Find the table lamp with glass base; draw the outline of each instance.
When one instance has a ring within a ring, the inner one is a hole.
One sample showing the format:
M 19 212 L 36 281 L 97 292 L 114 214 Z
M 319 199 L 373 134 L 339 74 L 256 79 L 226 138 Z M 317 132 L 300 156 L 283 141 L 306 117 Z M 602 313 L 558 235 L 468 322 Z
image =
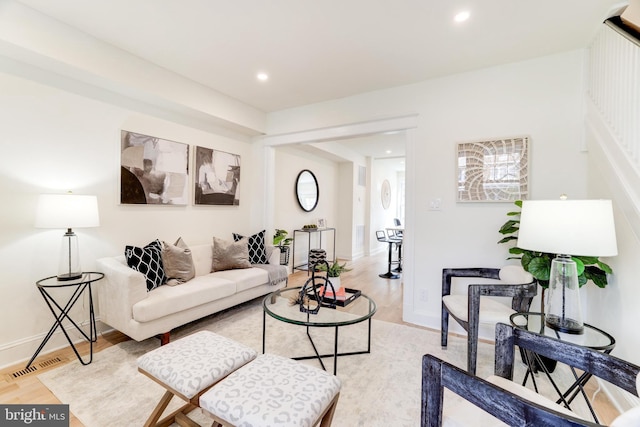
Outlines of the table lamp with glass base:
M 551 267 L 549 285 L 547 292 L 547 301 L 545 307 L 545 324 L 553 329 L 566 333 L 573 334 L 582 334 L 584 330 L 579 291 L 579 286 L 577 268 L 576 263 L 567 255 L 559 255 L 552 260 Z
M 558 254 L 551 262 L 547 300 L 544 305 L 545 317 L 545 325 L 560 332 L 575 334 L 583 334 L 583 321 L 579 291 L 579 279 L 576 262 L 570 256 L 617 256 L 617 249 L 612 204 L 610 200 L 567 200 L 565 196 L 558 200 L 523 201 L 519 227 L 517 248 L 548 254 Z
M 35 224 L 36 228 L 58 228 L 67 230 L 62 239 L 57 279 L 61 281 L 67 281 L 79 279 L 82 275 L 79 252 L 78 238 L 72 229 L 76 228 L 95 227 L 99 226 L 99 218 L 97 197 L 90 195 L 75 195 L 70 193 L 64 194 L 45 194 L 39 196 Z

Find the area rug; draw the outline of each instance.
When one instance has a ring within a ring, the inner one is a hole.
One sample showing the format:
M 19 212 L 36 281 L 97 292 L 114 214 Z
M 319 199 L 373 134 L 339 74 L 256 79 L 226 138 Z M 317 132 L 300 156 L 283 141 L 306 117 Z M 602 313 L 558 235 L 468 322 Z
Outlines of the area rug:
M 342 390 L 333 423 L 334 427 L 377 426 L 415 426 L 420 425 L 421 357 L 429 352 L 460 367 L 466 367 L 466 339 L 450 336 L 448 349 L 441 349 L 439 333 L 418 328 L 374 320 L 372 326 L 371 354 L 338 357 L 337 376 L 342 380 Z M 70 404 L 70 411 L 87 427 L 122 425 L 142 425 L 164 392 L 163 388 L 137 371 L 136 358 L 159 345 L 156 338 L 140 342 L 128 341 L 106 349 L 94 355 L 93 363 L 85 367 L 76 361 L 39 375 L 39 379 L 61 402 Z M 227 311 L 206 318 L 179 329 L 172 336 L 173 340 L 199 330 L 209 330 L 248 345 L 261 352 L 263 317 L 260 301 L 253 301 Z M 266 352 L 290 357 L 310 355 L 313 351 L 308 341 L 304 327 L 286 324 L 267 317 L 266 328 Z M 367 322 L 340 328 L 339 337 L 340 351 L 355 351 L 367 348 Z M 493 372 L 493 345 L 479 342 L 478 357 L 478 376 L 486 377 Z M 321 353 L 333 353 L 333 328 L 314 328 L 311 333 Z M 189 416 L 208 425 L 212 422 L 197 408 Z M 324 361 L 328 371 L 333 372 L 333 359 L 329 358 Z M 516 378 L 523 378 L 524 364 L 516 369 Z M 319 366 L 317 359 L 300 362 Z M 171 408 L 181 405 L 175 397 Z

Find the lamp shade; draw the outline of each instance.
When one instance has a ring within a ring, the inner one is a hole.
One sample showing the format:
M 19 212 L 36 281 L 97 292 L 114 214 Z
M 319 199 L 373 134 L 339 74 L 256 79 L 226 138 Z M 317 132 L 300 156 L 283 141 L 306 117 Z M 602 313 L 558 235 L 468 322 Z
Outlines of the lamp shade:
M 63 229 L 95 227 L 99 226 L 99 218 L 97 197 L 92 195 L 56 194 L 39 195 L 35 224 L 35 228 L 59 228 Z
M 541 252 L 579 256 L 617 256 L 617 247 L 612 206 L 611 200 L 539 200 L 535 201 L 523 201 L 518 234 L 517 248 Z

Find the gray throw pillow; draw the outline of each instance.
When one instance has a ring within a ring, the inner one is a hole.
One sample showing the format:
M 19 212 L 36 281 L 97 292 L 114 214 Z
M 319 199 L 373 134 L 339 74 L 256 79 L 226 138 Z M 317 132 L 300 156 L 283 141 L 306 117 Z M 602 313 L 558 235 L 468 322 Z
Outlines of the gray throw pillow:
M 195 269 L 191 251 L 181 237 L 173 244 L 163 242 L 162 257 L 165 273 L 168 279 L 167 284 L 172 285 L 182 284 L 195 277 Z
M 243 238 L 236 242 L 228 241 L 215 237 L 213 239 L 212 272 L 225 270 L 245 268 L 250 268 L 248 245 L 248 238 Z

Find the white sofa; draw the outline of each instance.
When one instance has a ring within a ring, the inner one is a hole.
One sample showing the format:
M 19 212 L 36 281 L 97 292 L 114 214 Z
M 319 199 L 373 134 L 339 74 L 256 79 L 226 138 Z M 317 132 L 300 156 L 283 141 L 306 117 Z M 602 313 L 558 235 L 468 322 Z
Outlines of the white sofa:
M 135 340 L 139 341 L 161 334 L 162 344 L 169 342 L 169 332 L 177 327 L 241 303 L 272 292 L 286 286 L 286 280 L 270 285 L 270 273 L 262 268 L 255 267 L 211 272 L 213 246 L 209 244 L 190 246 L 195 270 L 195 277 L 182 284 L 174 286 L 164 285 L 147 292 L 145 275 L 128 266 L 124 255 L 97 259 L 98 271 L 104 272 L 105 278 L 97 285 L 99 314 L 102 322 L 122 332 Z M 280 252 L 267 245 L 267 252 L 269 264 L 274 271 L 286 277 L 286 266 L 279 266 Z

